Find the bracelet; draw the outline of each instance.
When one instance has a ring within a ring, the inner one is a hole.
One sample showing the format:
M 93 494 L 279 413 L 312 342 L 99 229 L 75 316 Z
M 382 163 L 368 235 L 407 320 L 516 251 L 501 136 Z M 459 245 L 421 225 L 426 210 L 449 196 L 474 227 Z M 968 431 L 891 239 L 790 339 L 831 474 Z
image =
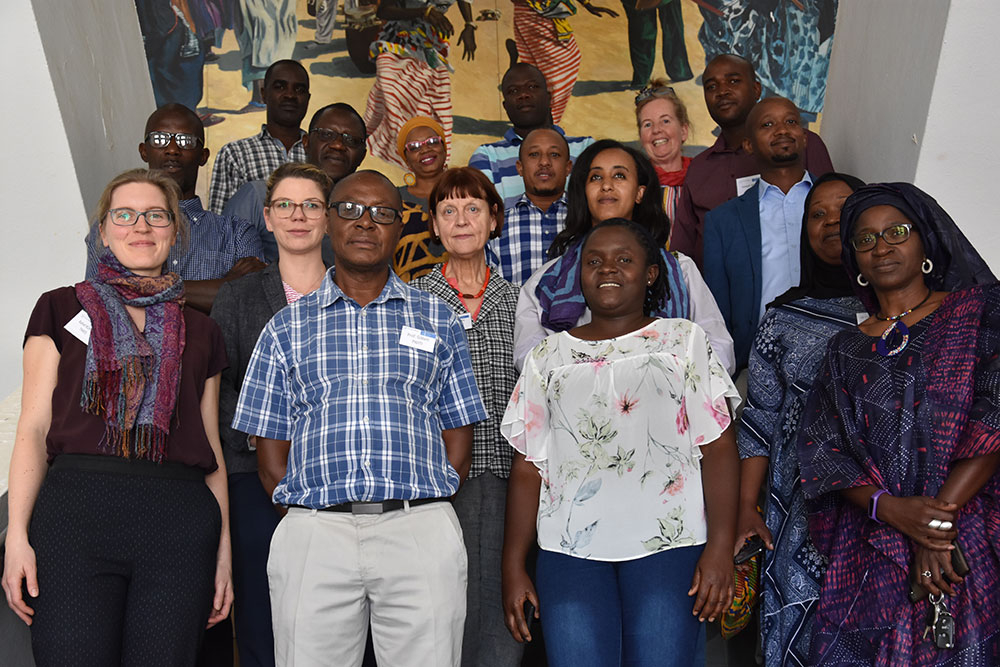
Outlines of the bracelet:
M 879 524 L 885 523 L 877 518 L 877 509 L 879 497 L 884 494 L 889 494 L 888 490 L 884 489 L 879 489 L 873 493 L 869 501 L 869 518 Z
M 433 5 L 428 5 L 426 9 L 423 14 L 423 18 L 426 19 L 428 18 L 430 13 L 433 9 Z
M 467 21 L 466 23 L 465 21 L 465 27 L 470 27 L 474 30 L 477 30 L 477 26 L 472 22 L 471 21 Z

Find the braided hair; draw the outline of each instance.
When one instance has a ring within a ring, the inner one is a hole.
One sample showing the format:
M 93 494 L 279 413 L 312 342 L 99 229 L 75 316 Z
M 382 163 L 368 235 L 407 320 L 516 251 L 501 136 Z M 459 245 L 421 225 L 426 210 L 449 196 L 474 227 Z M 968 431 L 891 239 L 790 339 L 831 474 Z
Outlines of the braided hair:
M 623 218 L 611 218 L 601 222 L 588 231 L 584 237 L 581 247 L 581 256 L 586 247 L 592 234 L 598 230 L 610 227 L 622 227 L 631 232 L 645 252 L 646 256 L 646 268 L 654 265 L 658 267 L 658 273 L 652 284 L 647 286 L 643 306 L 643 315 L 648 316 L 663 308 L 669 294 L 669 289 L 667 279 L 667 267 L 662 255 L 660 246 L 655 241 L 646 227 L 636 222 Z

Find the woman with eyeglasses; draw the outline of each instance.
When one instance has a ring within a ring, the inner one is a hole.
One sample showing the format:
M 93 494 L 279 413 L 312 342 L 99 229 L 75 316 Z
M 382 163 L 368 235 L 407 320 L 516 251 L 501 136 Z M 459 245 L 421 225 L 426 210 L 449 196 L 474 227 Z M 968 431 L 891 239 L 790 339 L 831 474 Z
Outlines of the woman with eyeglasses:
M 448 257 L 447 251 L 431 233 L 429 227 L 431 210 L 428 199 L 432 191 L 445 172 L 447 148 L 445 133 L 439 122 L 424 116 L 416 116 L 403 125 L 397 138 L 397 150 L 410 172 L 404 176 L 405 185 L 398 188 L 403 204 L 403 227 L 394 258 L 393 267 L 398 276 L 405 282 L 429 273 L 434 265 L 447 261 Z
M 461 167 L 446 170 L 430 194 L 431 234 L 448 252 L 447 260 L 410 284 L 437 296 L 453 310 L 465 327 L 476 383 L 490 417 L 474 426 L 472 460 L 468 477 L 452 501 L 461 524 L 468 555 L 467 613 L 462 650 L 462 665 L 520 665 L 522 647 L 508 634 L 503 619 L 500 585 L 500 564 L 507 486 L 513 452 L 500 433 L 500 422 L 518 376 L 513 364 L 513 325 L 518 289 L 486 264 L 485 246 L 489 239 L 500 237 L 503 223 L 503 202 L 490 180 L 477 168 Z
M 843 262 L 870 317 L 833 337 L 823 367 L 805 406 L 797 444 L 813 542 L 828 564 L 816 611 L 809 665 L 1000 665 L 1000 515 L 1000 397 L 1000 289 L 987 265 L 933 198 L 910 184 L 893 183 L 864 186 L 847 199 L 842 214 Z
M 635 96 L 635 110 L 640 142 L 645 153 L 654 167 L 662 190 L 664 211 L 669 221 L 673 221 L 684 181 L 691 158 L 684 156 L 680 153 L 691 129 L 686 107 L 664 79 L 654 79 Z
M 32 314 L 25 334 L 21 410 L 10 468 L 9 519 L 2 585 L 10 607 L 31 629 L 35 665 L 194 665 L 204 629 L 227 617 L 232 599 L 231 563 L 226 475 L 218 434 L 219 380 L 227 359 L 221 333 L 212 320 L 184 305 L 184 286 L 177 274 L 162 271 L 172 245 L 187 238 L 187 224 L 179 209 L 176 181 L 161 172 L 136 169 L 113 178 L 101 196 L 95 221 L 104 249 L 95 278 L 41 295 Z
M 273 664 L 274 652 L 268 582 L 266 568 L 270 540 L 280 518 L 258 475 L 267 475 L 264 468 L 258 469 L 257 455 L 252 437 L 232 429 L 231 424 L 245 373 L 260 332 L 275 313 L 318 287 L 326 272 L 321 248 L 327 227 L 327 202 L 334 183 L 329 175 L 315 166 L 299 163 L 286 163 L 277 168 L 268 179 L 264 213 L 267 228 L 274 236 L 278 250 L 278 261 L 257 272 L 227 283 L 220 288 L 210 314 L 222 331 L 230 366 L 222 372 L 218 421 L 228 473 L 235 587 L 235 632 L 241 660 L 244 664 Z

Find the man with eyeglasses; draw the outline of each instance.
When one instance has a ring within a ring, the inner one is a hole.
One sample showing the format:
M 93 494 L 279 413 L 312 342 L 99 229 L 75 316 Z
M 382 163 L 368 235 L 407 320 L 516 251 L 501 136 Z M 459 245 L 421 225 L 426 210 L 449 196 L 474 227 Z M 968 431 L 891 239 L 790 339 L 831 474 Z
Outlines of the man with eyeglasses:
M 504 201 L 505 208 L 511 208 L 525 192 L 525 184 L 517 168 L 520 147 L 524 139 L 533 129 L 550 128 L 563 135 L 567 142 L 571 159 L 575 161 L 583 150 L 594 141 L 590 136 L 576 137 L 566 135 L 562 128 L 552 122 L 552 97 L 546 78 L 538 67 L 525 63 L 516 63 L 509 68 L 502 78 L 500 89 L 503 100 L 502 105 L 512 125 L 499 141 L 480 145 L 470 157 L 469 166 L 479 169 L 491 180 Z
M 390 181 L 377 171 L 360 171 L 341 180 L 333 190 L 328 229 L 338 261 L 317 290 L 278 312 L 261 333 L 245 376 L 232 428 L 256 436 L 261 478 L 276 504 L 288 509 L 272 538 L 268 564 L 277 665 L 360 665 L 369 621 L 378 664 L 459 666 L 466 608 L 467 557 L 459 523 L 449 500 L 470 468 L 473 424 L 487 417 L 473 375 L 464 330 L 455 315 L 439 299 L 405 284 L 389 269 L 402 228 L 400 195 Z
M 162 106 L 151 114 L 146 123 L 144 140 L 138 147 L 140 157 L 152 169 L 161 170 L 176 181 L 180 190 L 180 208 L 189 221 L 190 237 L 186 244 L 180 241 L 171 248 L 165 269 L 180 275 L 185 285 L 186 303 L 205 312 L 209 312 L 219 287 L 225 282 L 263 268 L 261 242 L 256 230 L 245 220 L 216 214 L 203 208 L 201 200 L 195 193 L 199 170 L 207 161 L 210 153 L 204 145 L 204 126 L 197 114 L 181 104 L 173 103 Z M 98 258 L 103 250 L 96 227 L 92 227 L 86 241 L 88 249 L 87 279 L 96 276 Z M 134 224 L 148 224 L 148 220 L 133 220 Z
M 799 111 L 789 99 L 774 97 L 762 100 L 750 111 L 743 148 L 755 161 L 761 177 L 746 193 L 710 211 L 705 218 L 704 277 L 718 304 L 735 344 L 737 370 L 745 368 L 756 329 L 768 303 L 799 282 L 801 233 L 804 205 L 813 180 L 804 165 L 806 138 Z
M 258 134 L 226 144 L 220 150 L 213 167 L 210 188 L 210 209 L 221 214 L 227 202 L 244 183 L 256 179 L 266 179 L 271 172 L 285 162 L 306 160 L 301 123 L 306 114 L 310 97 L 308 73 L 298 61 L 287 59 L 275 62 L 267 70 L 261 90 L 266 107 L 266 121 Z
M 761 94 L 761 85 L 751 62 L 736 54 L 724 54 L 715 57 L 707 65 L 702 76 L 704 98 L 709 114 L 721 129 L 721 134 L 713 145 L 694 157 L 688 169 L 671 231 L 670 249 L 690 256 L 702 268 L 704 221 L 708 211 L 746 192 L 760 175 L 757 160 L 743 148 L 748 115 Z M 820 136 L 806 129 L 806 144 L 803 158 L 805 167 L 817 177 L 834 170 L 827 149 Z
M 324 170 L 336 183 L 346 176 L 355 172 L 365 157 L 367 133 L 362 117 L 351 105 L 344 103 L 334 103 L 323 107 L 315 112 L 310 122 L 308 132 L 302 137 L 302 145 L 305 151 L 305 161 Z M 243 185 L 229 201 L 223 210 L 223 214 L 248 220 L 256 228 L 261 240 L 265 260 L 269 262 L 277 261 L 278 254 L 277 245 L 273 235 L 267 228 L 264 220 L 263 211 L 267 187 L 265 178 L 253 180 Z M 330 266 L 333 262 L 332 249 L 327 237 L 322 246 L 324 261 Z

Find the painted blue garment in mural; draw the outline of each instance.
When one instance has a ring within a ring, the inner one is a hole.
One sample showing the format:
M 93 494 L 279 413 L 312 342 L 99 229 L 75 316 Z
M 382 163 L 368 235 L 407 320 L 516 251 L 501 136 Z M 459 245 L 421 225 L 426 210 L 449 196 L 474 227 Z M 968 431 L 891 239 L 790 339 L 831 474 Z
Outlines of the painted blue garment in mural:
M 763 97 L 777 95 L 789 98 L 803 111 L 814 114 L 822 111 L 838 0 L 699 0 L 699 6 L 704 22 L 699 32 L 699 39 L 705 51 L 706 63 L 719 54 L 736 53 L 753 62 L 764 90 Z
M 758 330 L 750 356 L 748 396 L 738 436 L 740 457 L 769 456 L 769 496 L 766 503 L 765 521 L 774 539 L 774 552 L 767 552 L 762 579 L 761 629 L 763 653 L 767 667 L 807 664 L 812 634 L 812 617 L 818 598 L 825 564 L 809 538 L 805 501 L 799 484 L 800 470 L 796 446 L 796 438 L 807 395 L 824 359 L 829 340 L 838 332 L 856 324 L 856 313 L 864 310 L 859 300 L 849 297 L 820 300 L 807 297 L 768 310 Z

